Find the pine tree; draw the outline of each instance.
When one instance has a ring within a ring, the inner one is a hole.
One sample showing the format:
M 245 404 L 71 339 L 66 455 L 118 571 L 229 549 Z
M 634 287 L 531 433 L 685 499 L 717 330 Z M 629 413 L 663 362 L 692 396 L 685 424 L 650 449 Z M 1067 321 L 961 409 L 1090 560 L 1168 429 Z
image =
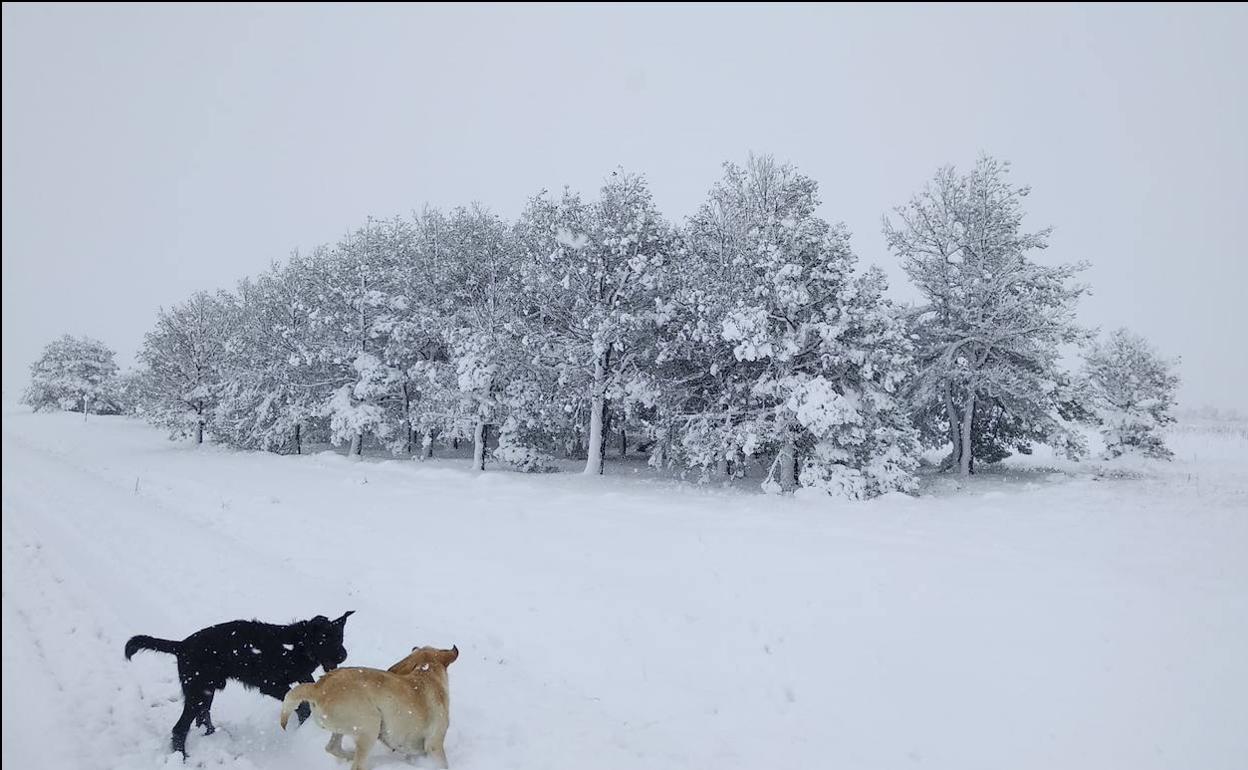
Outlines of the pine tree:
M 856 277 L 847 233 L 816 216 L 818 201 L 816 182 L 767 157 L 752 157 L 744 169 L 729 163 L 707 202 L 691 219 L 685 231 L 685 252 L 671 279 L 672 291 L 658 303 L 662 333 L 659 357 L 668 448 L 674 459 L 706 469 L 761 456 L 771 458 L 764 488 L 789 493 L 801 486 L 855 499 L 913 487 L 916 441 L 897 396 L 909 369 L 909 349 L 903 328 L 883 298 L 884 278 L 875 270 Z
M 1033 442 L 1045 442 L 1074 457 L 1084 450 L 1081 437 L 1066 425 L 1082 411 L 1074 382 L 1059 366 L 1060 346 L 1085 342 L 1088 333 L 1075 323 L 1076 303 L 1087 288 L 1070 282 L 1084 265 L 1045 266 L 1032 261 L 1030 253 L 1047 247 L 1050 229 L 1024 234 L 1022 201 L 1030 190 L 1007 181 L 1008 164 L 983 156 L 969 174 L 959 176 L 951 166 L 943 169 L 910 203 L 897 209 L 898 225 L 885 218 L 884 232 L 890 246 L 925 299 L 911 314 L 911 329 L 916 340 L 918 371 L 909 397 L 923 436 L 930 445 L 952 444 L 948 464 L 969 475 L 976 461 L 991 462 L 1008 455 L 1011 449 L 1027 451 Z
M 376 323 L 382 360 L 396 372 L 392 413 L 399 426 L 390 442 L 392 453 L 411 454 L 420 445 L 418 456 L 422 459 L 431 456 L 433 436 L 441 433 L 447 407 L 439 378 L 447 359 L 446 334 L 454 302 L 445 294 L 448 286 L 447 272 L 454 263 L 446 218 L 437 210 L 427 208 L 409 222 L 393 221 L 391 233 L 393 259 L 387 289 L 391 296 L 389 315 Z
M 310 314 L 313 360 L 322 368 L 331 393 L 321 406 L 321 414 L 329 419 L 330 438 L 334 443 L 349 442 L 348 457 L 360 458 L 367 435 L 386 443 L 402 427 L 388 417 L 388 403 L 400 389 L 403 373 L 383 360 L 385 330 L 392 322 L 393 314 L 405 310 L 405 300 L 394 292 L 390 283 L 397 254 L 387 245 L 382 228 L 371 223 L 346 237 L 331 249 L 320 248 L 309 261 L 309 277 L 312 282 L 314 307 Z
M 447 365 L 454 373 L 457 396 L 449 401 L 450 412 L 446 427 L 450 435 L 473 439 L 473 470 L 483 470 L 490 428 L 501 423 L 506 411 L 502 397 L 515 349 L 509 322 L 518 291 L 515 260 L 510 229 L 500 218 L 479 206 L 456 209 L 450 217 L 449 232 L 454 259 L 444 275 L 445 295 L 451 305 L 447 318 L 445 341 L 448 357 Z
M 560 388 L 568 393 L 564 406 L 568 415 L 585 415 L 586 474 L 602 474 L 609 399 L 624 400 L 641 379 L 646 337 L 652 334 L 657 286 L 672 243 L 672 230 L 657 212 L 643 177 L 616 171 L 602 189 L 598 200 L 587 206 L 578 197 L 568 192 L 556 203 L 543 194 L 532 200 L 519 225 L 522 253 L 521 284 L 529 312 L 525 320 L 530 349 L 539 350 L 555 371 Z

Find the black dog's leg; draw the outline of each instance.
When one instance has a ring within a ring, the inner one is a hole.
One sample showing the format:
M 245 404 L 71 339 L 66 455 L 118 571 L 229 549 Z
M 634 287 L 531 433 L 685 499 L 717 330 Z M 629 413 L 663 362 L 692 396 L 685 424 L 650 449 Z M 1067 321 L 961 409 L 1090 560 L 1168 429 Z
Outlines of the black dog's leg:
M 211 720 L 210 711 L 216 690 L 224 686 L 225 682 L 223 678 L 218 681 L 211 671 L 206 671 L 200 662 L 193 660 L 188 656 L 179 655 L 178 662 L 179 678 L 184 700 L 184 710 L 173 729 L 172 748 L 186 757 L 186 740 L 192 721 L 198 725 L 206 725 L 208 735 L 215 730 Z
M 206 702 L 204 706 L 204 710 L 195 718 L 194 723 L 197 726 L 204 726 L 205 730 L 204 735 L 212 735 L 215 731 L 215 727 L 212 721 L 210 711 L 214 695 L 214 691 L 209 690 L 206 695 Z
M 292 687 L 284 685 L 266 684 L 260 688 L 262 693 L 283 702 L 285 697 L 289 692 Z M 295 712 L 298 717 L 299 724 L 302 725 L 310 716 L 310 706 L 305 702 L 299 705 Z M 314 680 L 310 678 L 299 683 L 312 683 Z
M 193 720 L 197 719 L 201 715 L 207 715 L 212 699 L 212 690 L 201 691 L 184 692 L 184 708 L 182 714 L 173 727 L 171 747 L 173 752 L 180 752 L 185 759 L 187 755 L 186 748 L 186 738 Z
M 303 702 L 296 710 L 299 721 L 300 726 L 311 716 L 310 706 L 307 702 Z M 314 683 L 315 679 L 310 674 L 305 678 L 303 678 L 298 682 L 307 684 Z

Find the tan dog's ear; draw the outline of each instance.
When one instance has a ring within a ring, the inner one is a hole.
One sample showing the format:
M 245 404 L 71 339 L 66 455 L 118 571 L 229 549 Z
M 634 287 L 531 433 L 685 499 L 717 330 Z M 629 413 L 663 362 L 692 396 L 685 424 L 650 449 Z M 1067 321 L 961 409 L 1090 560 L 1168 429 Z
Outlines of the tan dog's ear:
M 391 673 L 402 675 L 410 674 L 415 668 L 419 659 L 417 652 L 420 648 L 413 648 L 413 652 L 391 666 L 388 670 Z
M 459 654 L 457 646 L 453 646 L 452 650 L 449 651 L 445 650 L 438 651 L 437 660 L 445 667 L 449 667 L 449 665 L 457 660 Z

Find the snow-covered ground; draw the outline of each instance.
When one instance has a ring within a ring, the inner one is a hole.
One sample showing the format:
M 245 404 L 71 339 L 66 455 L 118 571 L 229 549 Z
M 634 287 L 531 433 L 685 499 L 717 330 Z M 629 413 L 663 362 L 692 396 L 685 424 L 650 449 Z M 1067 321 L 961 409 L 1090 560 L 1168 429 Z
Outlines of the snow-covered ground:
M 447 748 L 452 768 L 701 768 L 1191 769 L 1248 768 L 1248 437 L 1241 431 L 1175 431 L 1176 462 L 1067 467 L 1034 459 L 975 479 L 962 490 L 949 478 L 931 482 L 920 500 L 898 496 L 864 504 L 786 499 L 631 474 L 603 478 L 462 471 L 463 462 L 348 461 L 334 454 L 285 458 L 174 444 L 138 421 L 6 410 L 3 416 L 3 766 L 68 769 L 182 767 L 165 752 L 180 705 L 173 657 L 150 652 L 124 661 L 122 643 L 136 632 L 177 639 L 212 622 L 253 617 L 276 622 L 357 609 L 347 626 L 348 665 L 387 666 L 416 644 L 458 645 L 462 656 L 451 669 L 452 719 Z M 327 736 L 311 723 L 287 734 L 278 729 L 278 703 L 232 684 L 215 702 L 216 735 L 190 737 L 191 766 L 312 770 L 343 766 L 321 750 Z M 377 756 L 372 765 L 401 766 L 396 756 Z

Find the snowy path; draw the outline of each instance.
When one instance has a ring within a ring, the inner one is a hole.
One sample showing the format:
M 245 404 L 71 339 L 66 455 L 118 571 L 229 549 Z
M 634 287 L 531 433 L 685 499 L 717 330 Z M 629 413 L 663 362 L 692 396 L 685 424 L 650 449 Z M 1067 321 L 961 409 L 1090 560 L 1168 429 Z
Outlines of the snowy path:
M 464 654 L 451 672 L 453 706 L 448 748 L 453 768 L 1130 768 L 1240 768 L 1248 756 L 1248 454 L 1203 455 L 1201 466 L 1176 464 L 1155 480 L 983 481 L 963 496 L 879 501 L 865 506 L 818 505 L 631 479 L 465 473 L 451 466 L 392 461 L 351 464 L 335 456 L 288 458 L 183 447 L 136 422 L 5 411 L 3 426 L 3 763 L 52 769 L 181 767 L 165 753 L 169 728 L 180 710 L 173 658 L 149 652 L 124 662 L 121 646 L 135 632 L 175 638 L 212 623 L 243 616 L 278 621 L 356 609 L 347 629 L 348 664 L 386 666 L 416 643 L 458 644 Z M 310 725 L 287 735 L 277 728 L 277 703 L 231 685 L 213 706 L 219 733 L 189 738 L 192 766 L 293 769 L 342 767 L 320 749 L 326 736 Z M 395 758 L 378 757 L 374 765 L 403 767 Z

